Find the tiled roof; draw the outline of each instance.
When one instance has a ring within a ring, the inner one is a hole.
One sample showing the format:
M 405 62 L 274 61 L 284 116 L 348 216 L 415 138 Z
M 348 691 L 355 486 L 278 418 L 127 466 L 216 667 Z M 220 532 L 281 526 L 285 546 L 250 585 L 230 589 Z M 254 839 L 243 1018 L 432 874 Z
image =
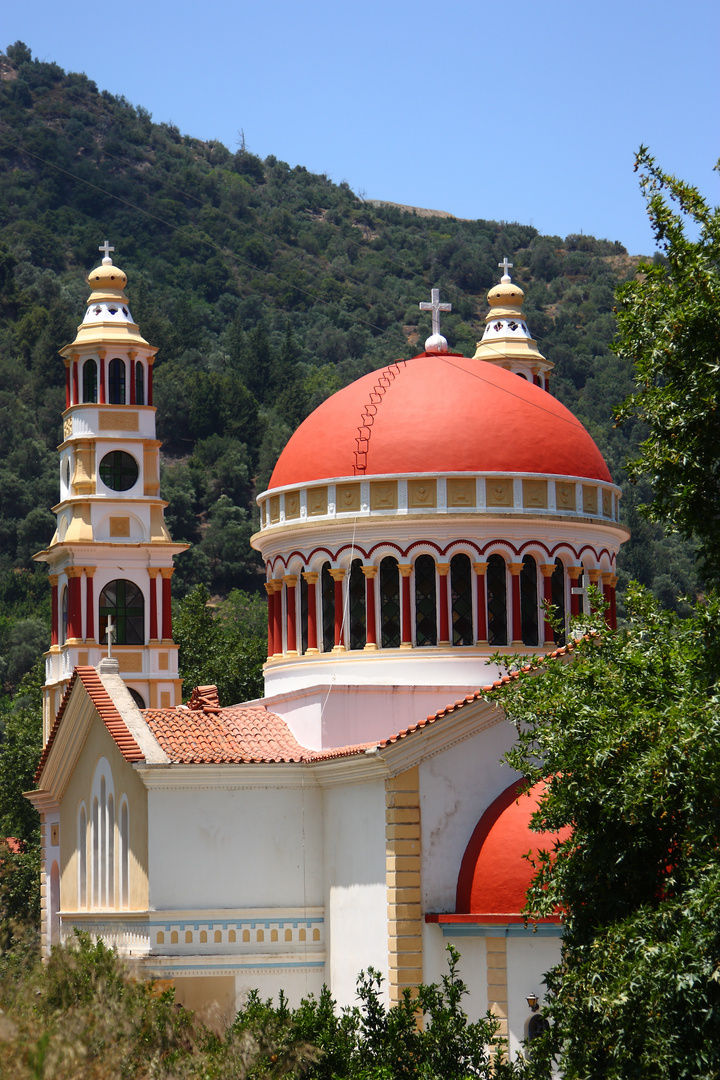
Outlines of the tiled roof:
M 58 732 L 71 694 L 77 680 L 81 681 L 106 727 L 126 760 L 133 762 L 145 760 L 143 754 L 102 683 L 96 669 L 91 666 L 77 666 L 64 695 L 47 743 L 42 753 L 35 776 L 35 783 L 39 780 Z
M 205 705 L 199 708 L 148 709 L 143 711 L 143 715 L 153 735 L 173 763 L 191 764 L 294 763 L 305 763 L 364 751 L 369 744 L 322 752 L 312 751 L 300 745 L 294 737 L 285 721 L 262 706 L 237 706 L 222 708 L 212 705 Z

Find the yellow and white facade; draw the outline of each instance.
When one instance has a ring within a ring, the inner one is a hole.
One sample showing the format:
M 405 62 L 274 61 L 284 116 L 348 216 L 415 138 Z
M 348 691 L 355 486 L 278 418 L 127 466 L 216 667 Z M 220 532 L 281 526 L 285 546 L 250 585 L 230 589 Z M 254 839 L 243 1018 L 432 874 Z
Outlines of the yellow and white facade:
M 164 521 L 165 502 L 159 496 L 159 452 L 152 395 L 152 374 L 156 349 L 144 339 L 130 312 L 124 272 L 113 264 L 105 244 L 106 255 L 87 280 L 91 288 L 86 313 L 73 342 L 60 351 L 66 368 L 66 406 L 63 416 L 63 441 L 60 446 L 60 500 L 54 508 L 58 527 L 47 549 L 34 557 L 48 564 L 52 589 L 52 640 L 46 659 L 44 698 L 44 735 L 45 741 L 75 666 L 96 665 L 107 651 L 107 618 L 113 618 L 112 650 L 124 679 L 140 706 L 173 706 L 181 701 L 176 648 L 172 640 L 170 593 L 173 557 L 188 546 L 172 542 Z

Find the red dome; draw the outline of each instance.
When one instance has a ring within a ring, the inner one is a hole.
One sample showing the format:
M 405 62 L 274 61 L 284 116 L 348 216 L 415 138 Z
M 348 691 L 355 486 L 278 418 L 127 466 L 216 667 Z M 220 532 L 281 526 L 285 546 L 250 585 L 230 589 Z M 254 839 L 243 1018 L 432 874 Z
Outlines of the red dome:
M 599 450 L 581 423 L 552 395 L 505 369 L 453 354 L 421 356 L 366 375 L 326 400 L 300 425 L 281 454 L 270 481 L 270 488 L 361 474 L 371 475 L 441 472 L 519 472 L 568 475 L 609 482 L 611 477 Z M 367 415 L 371 417 L 369 430 L 359 431 Z
M 556 835 L 535 833 L 530 830 L 530 820 L 545 786 L 537 783 L 527 794 L 521 794 L 526 784 L 521 780 L 509 786 L 487 809 L 478 823 L 464 855 L 458 880 L 456 904 L 456 913 L 489 916 L 518 916 L 524 907 L 526 894 L 533 875 L 532 865 L 524 856 L 540 849 L 551 850 L 555 841 L 567 837 L 570 830 L 565 828 Z

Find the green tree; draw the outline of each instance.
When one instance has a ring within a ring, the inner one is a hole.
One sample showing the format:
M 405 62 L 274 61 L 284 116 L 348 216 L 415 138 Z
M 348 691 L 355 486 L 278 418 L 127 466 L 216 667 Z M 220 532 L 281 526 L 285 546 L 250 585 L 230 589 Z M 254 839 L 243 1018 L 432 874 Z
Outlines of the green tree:
M 610 633 L 599 614 L 581 627 L 585 634 L 575 639 L 570 664 L 562 657 L 533 661 L 528 671 L 494 694 L 518 729 L 518 741 L 507 760 L 532 783 L 548 781 L 532 826 L 553 834 L 566 827 L 570 835 L 540 853 L 526 911 L 532 916 L 562 910 L 564 926 L 561 961 L 548 975 L 544 1010 L 553 1023 L 532 1056 L 539 1075 L 546 1074 L 553 1061 L 567 1079 L 608 1080 L 712 1077 L 720 1073 L 720 703 L 717 692 L 717 630 L 720 602 L 716 597 L 697 607 L 687 619 L 663 610 L 644 589 L 629 587 L 627 630 Z
M 695 188 L 662 171 L 646 148 L 640 147 L 636 164 L 651 223 L 663 257 L 641 267 L 641 274 L 618 291 L 618 355 L 634 363 L 638 387 L 619 410 L 619 419 L 640 418 L 650 430 L 629 470 L 631 478 L 648 477 L 654 492 L 646 511 L 653 520 L 669 523 L 687 537 L 696 537 L 701 543 L 706 580 L 720 583 L 720 208 L 711 208 Z
M 21 681 L 11 708 L 5 712 L 0 740 L 0 839 L 11 837 L 20 842 L 21 850 L 15 851 L 0 843 L 0 947 L 8 942 L 13 925 L 19 922 L 35 922 L 40 915 L 40 840 L 39 815 L 22 794 L 32 788 L 42 745 L 42 686 L 44 679 L 44 662 L 41 658 Z
M 220 602 L 214 610 L 210 605 L 210 595 L 203 584 L 193 589 L 179 605 L 174 622 L 174 638 L 179 646 L 179 671 L 183 680 L 186 700 L 196 685 L 217 684 L 221 705 L 230 705 L 262 696 L 264 689 L 262 669 L 267 656 L 266 607 L 259 597 L 234 590 L 225 602 Z

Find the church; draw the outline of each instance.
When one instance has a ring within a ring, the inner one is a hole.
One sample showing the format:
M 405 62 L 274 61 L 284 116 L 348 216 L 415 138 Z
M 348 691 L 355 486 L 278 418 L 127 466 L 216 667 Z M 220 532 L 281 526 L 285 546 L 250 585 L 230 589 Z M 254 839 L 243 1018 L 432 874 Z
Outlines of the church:
M 44 746 L 31 799 L 42 819 L 42 924 L 44 949 L 82 929 L 136 962 L 147 976 L 172 982 L 179 1002 L 232 1016 L 252 987 L 266 997 L 284 990 L 293 1004 L 327 984 L 340 1006 L 354 1003 L 357 974 L 372 965 L 382 973 L 387 1001 L 446 973 L 446 944 L 458 947 L 471 1019 L 493 1010 L 514 1055 L 542 1006 L 543 974 L 559 957 L 560 919 L 526 925 L 521 913 L 531 869 L 523 855 L 541 843 L 528 829 L 537 793 L 521 794 L 522 779 L 501 762 L 515 732 L 489 692 L 504 672 L 491 656 L 544 653 L 564 647 L 564 633 L 545 619 L 545 601 L 565 620 L 586 602 L 588 582 L 602 590 L 614 625 L 617 552 L 629 533 L 619 522 L 619 491 L 588 431 L 550 392 L 552 364 L 542 355 L 523 316 L 523 294 L 503 260 L 501 281 L 489 291 L 484 333 L 472 359 L 451 351 L 440 331 L 441 303 L 437 289 L 420 307 L 432 312 L 433 331 L 420 354 L 364 376 L 327 399 L 299 426 L 280 456 L 267 490 L 258 495 L 260 526 L 252 541 L 265 565 L 269 639 L 263 699 L 221 707 L 214 686 L 181 689 L 172 631 L 171 582 L 174 556 L 187 546 L 172 541 L 164 521 L 152 388 L 155 350 L 131 318 L 126 274 L 114 264 L 106 241 L 102 263 L 89 274 L 90 297 L 75 340 L 60 352 L 67 371 L 56 534 L 36 559 L 48 564 L 52 593 L 52 631 L 44 692 Z

